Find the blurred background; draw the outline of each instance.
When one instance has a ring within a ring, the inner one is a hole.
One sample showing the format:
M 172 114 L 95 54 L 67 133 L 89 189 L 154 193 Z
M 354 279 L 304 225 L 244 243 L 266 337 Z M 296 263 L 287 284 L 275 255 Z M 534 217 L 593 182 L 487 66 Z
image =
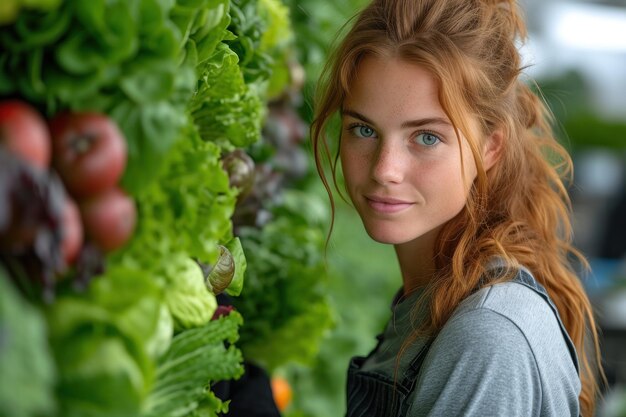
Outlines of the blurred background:
M 604 367 L 610 385 L 598 410 L 598 416 L 626 416 L 626 275 L 626 2 L 622 0 L 593 1 L 523 0 L 521 4 L 529 26 L 529 38 L 522 50 L 528 75 L 536 80 L 556 117 L 559 138 L 572 154 L 575 166 L 575 179 L 570 191 L 573 202 L 575 243 L 591 261 L 591 273 L 581 272 L 582 279 L 596 310 L 602 333 Z M 401 283 L 392 248 L 372 243 L 363 230 L 359 220 L 344 202 L 339 201 L 335 226 L 328 252 L 328 265 L 331 304 L 335 312 L 334 326 L 323 343 L 313 367 L 287 366 L 287 372 L 296 392 L 292 409 L 298 415 L 341 416 L 344 405 L 345 367 L 351 355 L 367 353 L 374 345 L 374 337 L 383 327 L 390 314 L 389 301 Z M 310 122 L 312 92 L 323 61 L 344 22 L 357 11 L 364 1 L 292 0 L 290 5 L 300 63 L 304 65 L 307 75 L 301 112 L 305 121 Z M 314 178 L 307 186 L 324 198 L 324 192 Z

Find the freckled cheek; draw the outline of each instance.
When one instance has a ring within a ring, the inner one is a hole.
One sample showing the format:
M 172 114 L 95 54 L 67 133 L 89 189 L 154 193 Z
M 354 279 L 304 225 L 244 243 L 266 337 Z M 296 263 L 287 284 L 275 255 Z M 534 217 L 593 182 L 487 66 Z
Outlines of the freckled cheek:
M 444 200 L 454 200 L 459 198 L 458 195 L 462 195 L 467 188 L 464 184 L 461 172 L 460 162 L 456 163 L 444 163 L 440 160 L 434 160 L 432 161 L 423 161 L 412 171 L 411 176 L 413 185 L 424 194 L 429 194 L 431 197 L 438 196 Z
M 363 160 L 356 155 L 341 151 L 340 155 L 342 171 L 347 190 L 351 198 L 354 198 L 354 188 L 359 186 L 367 172 L 367 167 Z
M 367 176 L 370 163 L 368 156 L 361 150 L 352 149 L 346 146 L 341 148 L 340 155 L 344 176 L 349 176 L 352 178 L 356 178 L 360 176 Z

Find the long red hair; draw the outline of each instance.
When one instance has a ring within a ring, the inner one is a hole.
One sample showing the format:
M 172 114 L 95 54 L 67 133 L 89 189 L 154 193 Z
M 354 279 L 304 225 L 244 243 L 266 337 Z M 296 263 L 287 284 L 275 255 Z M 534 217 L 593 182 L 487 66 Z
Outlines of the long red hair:
M 516 42 L 525 40 L 525 26 L 514 0 L 375 0 L 356 17 L 352 27 L 330 58 L 319 84 L 311 133 L 318 172 L 328 192 L 334 212 L 334 200 L 324 167 L 328 161 L 336 186 L 337 157 L 332 155 L 325 135 L 329 121 L 340 109 L 361 61 L 366 56 L 394 57 L 416 64 L 429 71 L 438 80 L 440 103 L 455 128 L 468 139 L 479 172 L 463 211 L 444 226 L 437 239 L 434 261 L 439 273 L 427 288 L 430 314 L 413 336 L 438 333 L 459 303 L 478 287 L 493 284 L 494 280 L 485 283 L 485 267 L 494 256 L 502 258 L 513 268 L 524 264 L 548 291 L 577 350 L 582 387 L 580 398 L 582 415 L 593 416 L 598 392 L 598 376 L 602 374 L 597 330 L 591 305 L 571 262 L 587 267 L 586 259 L 572 246 L 571 208 L 566 186 L 572 175 L 572 162 L 567 152 L 556 140 L 551 127 L 550 113 L 542 101 L 520 77 L 523 70 Z M 503 133 L 503 144 L 498 161 L 486 172 L 482 166 L 480 140 L 472 135 L 469 123 L 470 117 L 478 121 L 485 137 L 498 129 Z M 510 274 L 496 280 L 510 279 Z

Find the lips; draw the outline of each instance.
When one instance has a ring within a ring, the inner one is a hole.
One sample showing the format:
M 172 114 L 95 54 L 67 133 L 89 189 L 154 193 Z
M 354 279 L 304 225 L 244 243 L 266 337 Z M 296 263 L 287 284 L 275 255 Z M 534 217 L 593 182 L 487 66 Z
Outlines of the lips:
M 400 212 L 410 207 L 415 203 L 403 200 L 389 197 L 375 196 L 365 196 L 365 199 L 369 207 L 373 209 L 374 211 L 387 214 Z

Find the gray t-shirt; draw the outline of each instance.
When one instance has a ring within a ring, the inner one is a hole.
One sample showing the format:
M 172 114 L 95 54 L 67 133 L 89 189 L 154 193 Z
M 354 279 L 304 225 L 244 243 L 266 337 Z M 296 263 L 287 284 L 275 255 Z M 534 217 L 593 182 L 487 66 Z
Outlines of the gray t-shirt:
M 504 416 L 508 417 L 525 416 L 579 416 L 580 379 L 557 318 L 547 301 L 535 291 L 520 283 L 508 282 L 481 289 L 462 302 L 436 338 L 425 357 L 415 388 L 408 397 L 409 405 L 407 417 Z M 412 307 L 419 293 L 415 293 L 392 307 L 393 315 L 384 332 L 382 344 L 363 364 L 362 370 L 379 373 L 394 379 L 397 352 L 414 325 L 420 321 L 420 315 L 412 314 Z M 402 375 L 411 360 L 426 342 L 419 339 L 409 347 L 399 363 L 396 375 Z

